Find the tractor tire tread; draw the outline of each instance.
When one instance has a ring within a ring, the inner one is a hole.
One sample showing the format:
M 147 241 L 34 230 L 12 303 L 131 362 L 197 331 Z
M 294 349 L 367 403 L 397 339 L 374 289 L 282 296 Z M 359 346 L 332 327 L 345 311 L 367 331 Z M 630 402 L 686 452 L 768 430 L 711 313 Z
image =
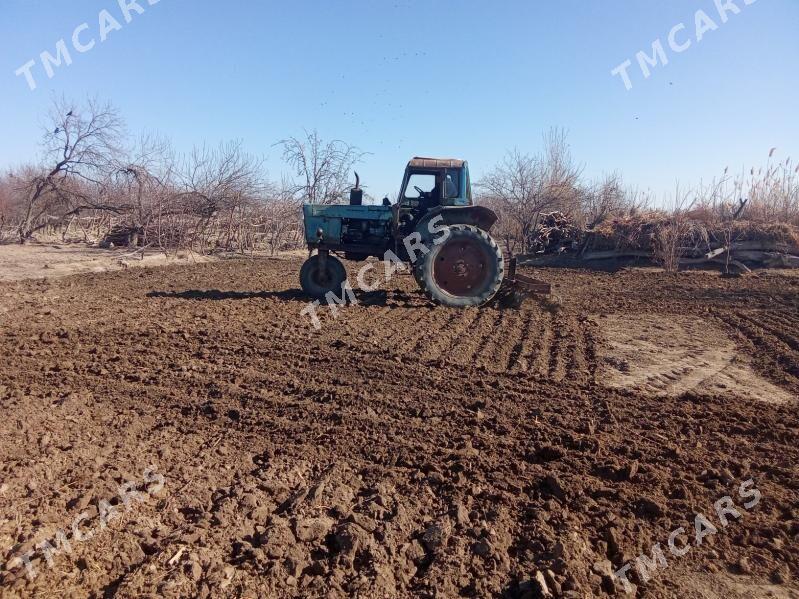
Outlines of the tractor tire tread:
M 436 252 L 432 250 L 417 262 L 417 266 L 414 270 L 414 275 L 422 291 L 435 303 L 455 307 L 483 306 L 491 301 L 498 293 L 503 283 L 505 271 L 504 258 L 502 251 L 488 232 L 473 225 L 459 224 L 448 225 L 450 236 L 459 235 L 466 232 L 471 236 L 477 236 L 484 241 L 496 259 L 496 272 L 491 283 L 484 292 L 476 296 L 466 297 L 453 296 L 436 288 L 432 283 L 432 275 L 431 270 Z
M 324 287 L 320 286 L 313 278 L 313 274 L 318 267 L 319 255 L 314 255 L 307 259 L 303 264 L 300 271 L 300 283 L 303 290 L 306 294 L 316 299 L 324 299 L 327 293 L 331 291 L 341 296 L 342 291 L 341 287 L 347 278 L 346 268 L 339 259 L 331 255 L 326 258 L 327 263 L 327 267 L 332 277 L 330 286 Z

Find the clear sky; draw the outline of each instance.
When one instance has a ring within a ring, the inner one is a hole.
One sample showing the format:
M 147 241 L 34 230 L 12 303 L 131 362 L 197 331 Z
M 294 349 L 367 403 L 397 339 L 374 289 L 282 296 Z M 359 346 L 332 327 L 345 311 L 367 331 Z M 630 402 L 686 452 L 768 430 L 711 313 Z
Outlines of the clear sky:
M 717 175 L 728 165 L 732 170 L 765 163 L 770 147 L 778 147 L 777 157 L 799 159 L 799 6 L 798 0 L 734 0 L 740 14 L 729 11 L 723 24 L 713 0 L 516 0 L 512 1 L 460 0 L 225 1 L 219 0 L 138 0 L 144 14 L 132 10 L 127 24 L 117 0 L 2 0 L 0 33 L 0 165 L 15 165 L 35 157 L 43 115 L 54 94 L 76 99 L 96 95 L 117 105 L 132 131 L 153 130 L 170 137 L 180 151 L 195 145 L 239 138 L 250 152 L 263 155 L 274 179 L 284 170 L 274 142 L 316 127 L 325 138 L 340 138 L 370 153 L 358 170 L 374 196 L 397 192 L 405 162 L 414 154 L 468 158 L 476 179 L 512 148 L 533 152 L 540 149 L 542 132 L 555 125 L 567 129 L 573 152 L 591 178 L 618 169 L 629 183 L 663 194 L 679 179 L 686 186 Z M 652 67 L 650 79 L 644 79 L 635 54 L 642 49 L 651 54 L 654 40 L 662 42 L 669 65 Z M 54 68 L 54 78 L 48 79 L 38 55 L 45 50 L 55 55 L 57 41 L 64 38 L 73 64 Z M 100 41 L 100 14 L 104 8 L 122 26 Z M 701 8 L 714 23 L 697 42 L 695 12 Z M 629 58 L 632 90 L 610 71 Z M 31 59 L 37 90 L 13 73 Z M 77 35 L 79 46 L 96 45 L 80 54 L 71 43 L 74 30 L 84 22 L 89 25 Z M 669 32 L 681 22 L 686 27 L 675 32 L 675 47 L 691 46 L 679 53 L 669 47 Z

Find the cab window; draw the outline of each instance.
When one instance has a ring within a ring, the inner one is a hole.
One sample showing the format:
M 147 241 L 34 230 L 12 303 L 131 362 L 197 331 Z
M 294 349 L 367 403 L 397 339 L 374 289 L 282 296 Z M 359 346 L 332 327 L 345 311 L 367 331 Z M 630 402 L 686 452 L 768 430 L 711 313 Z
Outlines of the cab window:
M 445 176 L 444 193 L 444 198 L 456 198 L 460 197 L 460 173 L 457 171 L 447 171 Z
M 405 197 L 408 199 L 418 199 L 420 194 L 417 188 L 421 189 L 423 193 L 429 193 L 435 188 L 435 177 L 433 174 L 415 173 L 410 176 L 405 192 Z

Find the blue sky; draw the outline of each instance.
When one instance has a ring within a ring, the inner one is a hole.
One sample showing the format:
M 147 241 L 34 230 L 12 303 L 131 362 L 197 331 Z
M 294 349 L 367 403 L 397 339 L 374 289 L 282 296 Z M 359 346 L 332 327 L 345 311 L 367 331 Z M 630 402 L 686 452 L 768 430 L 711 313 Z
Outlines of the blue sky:
M 530 153 L 540 149 L 542 132 L 554 126 L 566 128 L 574 154 L 590 178 L 618 169 L 629 183 L 665 195 L 678 181 L 690 186 L 730 168 L 765 164 L 770 147 L 778 147 L 777 157 L 799 159 L 799 3 L 795 0 L 733 0 L 741 11 L 722 23 L 713 0 L 568 0 L 491 2 L 472 0 L 368 0 L 265 2 L 193 0 L 138 0 L 144 11 L 125 23 L 117 0 L 4 0 L 0 30 L 0 166 L 14 165 L 35 158 L 42 119 L 54 94 L 77 99 L 96 95 L 117 105 L 132 131 L 154 130 L 171 138 L 179 150 L 239 138 L 250 152 L 264 156 L 274 179 L 284 170 L 275 141 L 316 128 L 324 137 L 343 139 L 370 153 L 358 169 L 375 197 L 397 192 L 405 162 L 413 155 L 459 156 L 470 160 L 474 179 L 493 166 L 513 146 Z M 38 56 L 45 50 L 55 53 L 56 42 L 64 37 L 74 62 L 47 79 Z M 653 68 L 650 79 L 644 80 L 635 55 L 660 38 L 670 64 Z M 104 8 L 123 26 L 100 43 L 98 15 Z M 694 15 L 701 8 L 718 26 L 696 41 Z M 95 37 L 95 47 L 78 54 L 70 44 L 73 30 L 85 21 L 89 26 L 79 38 L 85 44 Z M 677 43 L 692 42 L 689 49 L 677 54 L 667 46 L 670 29 L 683 22 Z M 15 71 L 32 58 L 37 89 L 33 91 Z M 630 58 L 631 90 L 609 72 Z

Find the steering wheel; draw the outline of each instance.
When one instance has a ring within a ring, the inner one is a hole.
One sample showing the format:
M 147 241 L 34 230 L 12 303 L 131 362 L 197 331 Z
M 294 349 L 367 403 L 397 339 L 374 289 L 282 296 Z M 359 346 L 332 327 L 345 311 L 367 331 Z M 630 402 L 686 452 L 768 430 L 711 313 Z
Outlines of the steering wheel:
M 414 188 L 418 193 L 420 198 L 426 195 L 428 193 L 426 192 L 425 192 L 419 187 L 415 185 L 414 184 Z

